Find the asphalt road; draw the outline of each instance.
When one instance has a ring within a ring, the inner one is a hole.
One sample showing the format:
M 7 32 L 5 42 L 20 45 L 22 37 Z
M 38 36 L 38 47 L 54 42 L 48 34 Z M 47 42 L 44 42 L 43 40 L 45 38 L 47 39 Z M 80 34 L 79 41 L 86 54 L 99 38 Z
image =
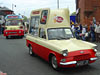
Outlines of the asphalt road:
M 28 48 L 26 47 L 25 38 L 23 39 L 4 39 L 6 38 L 0 35 L 0 70 L 5 73 L 7 73 L 7 75 L 100 75 L 100 59 L 99 59 L 94 63 L 88 66 L 81 67 L 75 68 L 69 68 L 63 69 L 58 72 L 52 69 L 48 63 L 39 57 L 38 56 L 32 57 L 28 54 Z M 95 43 L 98 44 L 98 58 L 100 58 L 100 43 Z

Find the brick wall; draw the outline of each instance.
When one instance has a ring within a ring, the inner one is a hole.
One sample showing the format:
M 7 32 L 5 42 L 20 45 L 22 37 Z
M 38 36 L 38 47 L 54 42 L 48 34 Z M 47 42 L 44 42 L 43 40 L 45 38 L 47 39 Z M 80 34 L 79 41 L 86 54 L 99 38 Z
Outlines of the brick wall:
M 77 0 L 76 6 L 77 4 L 78 7 L 76 8 L 80 8 L 80 11 L 78 15 L 80 15 L 80 23 L 84 24 L 82 25 L 86 24 L 90 25 L 90 21 L 94 20 L 93 19 L 94 16 L 96 19 L 96 21 L 100 21 L 100 0 Z

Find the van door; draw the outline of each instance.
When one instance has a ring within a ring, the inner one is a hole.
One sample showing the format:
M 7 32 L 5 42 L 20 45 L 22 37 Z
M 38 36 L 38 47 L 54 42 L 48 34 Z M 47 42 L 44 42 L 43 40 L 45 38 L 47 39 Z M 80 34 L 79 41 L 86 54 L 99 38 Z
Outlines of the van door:
M 46 33 L 44 28 L 40 28 L 39 31 L 39 37 L 40 37 L 37 41 L 39 46 L 38 47 L 38 55 L 45 59 L 47 59 L 49 53 L 47 48 L 45 47 L 44 47 L 46 43 Z
M 30 27 L 29 34 L 30 32 L 31 45 L 33 49 L 34 53 L 36 53 L 37 55 L 38 51 L 37 42 L 38 36 L 38 32 L 39 20 L 40 19 L 39 16 L 32 16 L 31 19 L 30 23 Z

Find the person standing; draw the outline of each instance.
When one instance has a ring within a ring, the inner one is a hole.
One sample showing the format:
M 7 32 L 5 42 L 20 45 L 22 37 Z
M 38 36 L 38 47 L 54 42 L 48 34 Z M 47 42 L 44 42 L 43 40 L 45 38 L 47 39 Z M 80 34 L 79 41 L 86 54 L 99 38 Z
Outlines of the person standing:
M 86 36 L 85 38 L 86 30 L 86 26 L 83 26 L 82 31 L 83 37 L 82 35 L 82 40 L 86 41 Z
M 73 31 L 74 32 L 75 31 L 75 27 L 73 22 L 71 25 L 72 32 Z
M 95 28 L 96 40 L 96 42 L 100 42 L 100 23 L 98 21 Z
M 74 26 L 75 32 L 74 30 L 75 36 L 78 40 L 79 38 L 79 36 L 78 27 L 79 29 L 78 24 L 75 24 L 75 28 Z
M 82 24 L 80 24 L 79 27 L 78 31 L 79 29 L 79 33 L 82 33 Z
M 90 24 L 91 22 L 90 28 L 90 32 L 91 38 L 91 42 L 95 42 L 95 28 L 93 22 L 91 20 Z

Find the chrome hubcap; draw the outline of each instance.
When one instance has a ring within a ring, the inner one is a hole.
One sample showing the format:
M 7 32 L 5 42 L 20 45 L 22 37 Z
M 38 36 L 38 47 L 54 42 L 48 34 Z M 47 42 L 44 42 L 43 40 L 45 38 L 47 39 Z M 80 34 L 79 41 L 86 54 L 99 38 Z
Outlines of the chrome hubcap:
M 30 45 L 29 52 L 31 56 L 32 54 L 32 47 Z
M 55 56 L 53 56 L 52 59 L 52 64 L 53 68 L 57 68 L 58 67 L 57 64 L 57 60 Z

